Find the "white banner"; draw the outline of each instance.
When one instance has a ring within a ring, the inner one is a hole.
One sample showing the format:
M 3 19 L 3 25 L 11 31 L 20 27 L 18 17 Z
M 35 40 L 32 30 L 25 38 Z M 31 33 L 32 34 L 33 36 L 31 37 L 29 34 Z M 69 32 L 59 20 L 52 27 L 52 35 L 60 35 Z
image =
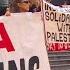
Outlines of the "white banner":
M 52 51 L 59 51 L 66 50 L 70 50 L 70 13 L 65 10 L 64 8 L 58 7 L 46 2 L 47 1 L 43 1 L 42 6 L 44 7 L 42 8 L 44 21 L 45 28 L 45 32 L 46 36 L 45 35 L 46 39 L 46 42 L 49 50 Z
M 31 14 L 33 13 L 22 13 L 18 14 L 18 13 L 16 14 L 12 14 L 12 15 L 7 17 L 5 16 L 0 17 L 0 70 L 50 70 L 49 61 L 48 62 L 48 57 L 45 45 L 44 37 L 43 28 L 43 22 L 42 24 L 40 13 L 36 14 L 38 13 Z

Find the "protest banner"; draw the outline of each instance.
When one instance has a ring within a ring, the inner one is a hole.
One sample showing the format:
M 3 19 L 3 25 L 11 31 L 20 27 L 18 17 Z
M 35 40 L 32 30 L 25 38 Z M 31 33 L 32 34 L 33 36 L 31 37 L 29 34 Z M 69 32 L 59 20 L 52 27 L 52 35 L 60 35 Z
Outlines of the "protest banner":
M 45 29 L 45 33 L 46 37 L 45 35 L 46 41 L 47 46 L 46 44 L 47 47 L 48 45 L 48 50 L 53 51 L 59 51 L 70 50 L 70 13 L 66 11 L 66 9 L 56 6 L 53 5 L 49 3 L 44 0 L 43 0 L 42 4 L 43 8 L 42 6 L 43 17 L 44 21 L 43 19 Z
M 50 70 L 49 61 L 48 62 L 48 57 L 45 45 L 44 37 L 43 28 L 43 24 L 42 22 L 40 13 L 36 14 L 38 13 L 18 13 L 16 14 L 17 13 L 13 14 L 12 15 L 7 17 L 5 16 L 1 16 L 0 19 L 0 70 Z

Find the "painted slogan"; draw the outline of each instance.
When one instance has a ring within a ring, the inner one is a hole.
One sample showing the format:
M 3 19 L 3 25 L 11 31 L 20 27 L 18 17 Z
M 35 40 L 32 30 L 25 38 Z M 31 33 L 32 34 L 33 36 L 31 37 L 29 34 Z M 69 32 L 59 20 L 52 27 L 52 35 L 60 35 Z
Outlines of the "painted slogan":
M 66 12 L 65 14 L 63 9 L 59 7 L 55 7 L 54 5 L 54 7 L 50 4 L 46 3 L 48 2 L 43 2 L 43 9 L 44 21 L 45 27 L 46 37 L 46 41 L 48 48 L 48 50 L 53 51 L 59 51 L 66 50 L 70 50 L 70 13 L 68 13 Z
M 15 14 L 13 13 L 12 15 L 8 17 L 6 16 L 1 16 L 0 19 L 0 70 L 50 70 L 49 60 L 48 59 L 48 55 L 46 49 L 44 38 L 43 29 L 43 24 L 41 18 L 40 13 L 15 13 Z

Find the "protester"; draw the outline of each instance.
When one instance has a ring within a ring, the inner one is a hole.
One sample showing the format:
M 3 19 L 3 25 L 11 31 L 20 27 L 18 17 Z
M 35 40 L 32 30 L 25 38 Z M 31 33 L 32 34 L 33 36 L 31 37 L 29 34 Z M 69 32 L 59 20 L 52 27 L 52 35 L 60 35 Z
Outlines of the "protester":
M 18 2 L 19 4 L 21 0 L 10 0 L 9 3 L 10 11 L 13 13 L 17 13 L 21 11 L 19 11 Z
M 0 16 L 5 14 L 6 15 L 11 15 L 8 13 L 12 12 L 13 13 L 26 12 L 40 12 L 41 10 L 41 1 L 39 0 L 0 0 Z
M 22 12 L 28 12 L 29 11 L 29 7 L 30 5 L 29 1 L 20 1 L 22 2 L 18 3 L 19 11 Z
M 41 0 L 30 0 L 30 7 L 29 12 L 40 12 L 41 10 Z

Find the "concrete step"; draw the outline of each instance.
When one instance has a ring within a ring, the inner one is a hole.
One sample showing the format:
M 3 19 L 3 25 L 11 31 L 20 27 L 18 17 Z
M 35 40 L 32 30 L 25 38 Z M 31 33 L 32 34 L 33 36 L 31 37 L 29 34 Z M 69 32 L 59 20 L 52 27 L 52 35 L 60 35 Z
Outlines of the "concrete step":
M 53 60 L 49 61 L 50 63 L 50 65 L 59 65 L 66 64 L 70 64 L 70 58 L 69 60 L 67 59 L 62 59 L 64 60 L 60 59 L 62 60 Z
M 70 54 L 66 55 L 52 55 L 52 54 L 48 56 L 49 58 L 49 60 L 55 60 L 66 59 L 70 59 Z
M 70 51 L 48 51 L 48 54 L 51 55 L 62 55 L 60 56 L 65 55 L 70 55 Z
M 48 55 L 49 61 L 51 68 L 51 70 L 70 70 L 70 51 L 48 51 Z
M 64 65 L 60 65 L 56 66 L 51 66 L 51 70 L 70 70 L 70 65 L 66 65 L 68 64 Z

